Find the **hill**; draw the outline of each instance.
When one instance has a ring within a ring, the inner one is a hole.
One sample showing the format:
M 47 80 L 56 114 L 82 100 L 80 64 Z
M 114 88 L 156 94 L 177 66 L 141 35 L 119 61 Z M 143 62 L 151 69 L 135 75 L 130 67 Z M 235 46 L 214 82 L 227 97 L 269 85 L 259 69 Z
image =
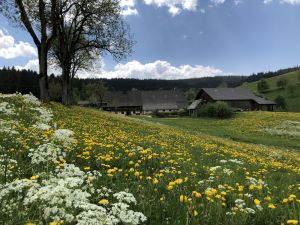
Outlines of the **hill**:
M 219 224 L 226 225 L 297 224 L 300 218 L 299 183 L 299 152 L 275 147 L 240 142 L 221 137 L 217 137 L 142 120 L 103 112 L 97 110 L 77 107 L 65 107 L 57 103 L 41 104 L 35 97 L 28 95 L 0 95 L 0 120 L 1 124 L 0 135 L 0 224 L 102 224 L 106 225 L 129 224 L 145 224 L 150 225 L 165 224 L 180 225 L 185 224 L 194 225 L 201 224 L 206 225 Z M 269 124 L 267 128 L 274 129 L 279 121 L 271 117 L 267 117 Z M 253 118 L 259 124 L 259 118 Z
M 252 91 L 257 94 L 267 98 L 271 100 L 275 100 L 276 97 L 280 95 L 284 97 L 286 99 L 287 105 L 287 111 L 296 112 L 300 112 L 300 82 L 299 78 L 300 74 L 300 70 L 295 71 L 287 73 L 277 76 L 265 79 L 267 82 L 270 88 L 266 93 L 260 94 L 258 93 L 257 89 L 257 85 L 259 81 L 253 82 L 247 82 L 243 83 L 242 87 L 244 87 Z M 287 80 L 287 87 L 283 89 L 284 88 L 278 88 L 276 84 L 278 80 L 280 80 L 283 79 Z M 290 93 L 288 86 L 291 84 L 295 86 L 295 88 L 294 93 Z

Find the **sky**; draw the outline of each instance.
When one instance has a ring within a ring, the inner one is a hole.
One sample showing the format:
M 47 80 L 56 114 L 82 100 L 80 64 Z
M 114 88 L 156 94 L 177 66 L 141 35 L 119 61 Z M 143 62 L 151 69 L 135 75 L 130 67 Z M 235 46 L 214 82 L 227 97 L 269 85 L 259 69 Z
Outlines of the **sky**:
M 123 78 L 156 79 L 179 79 L 223 75 L 249 75 L 256 72 L 270 71 L 300 65 L 300 0 L 121 0 L 123 18 L 129 25 L 135 41 L 133 52 L 127 59 L 117 63 L 108 54 L 97 61 L 91 71 L 80 71 L 78 76 L 83 78 L 88 77 Z M 30 36 L 24 30 L 15 27 L 4 18 L 0 16 L 0 67 L 7 66 L 14 66 L 20 69 L 24 68 L 38 70 L 37 52 Z M 50 72 L 60 73 L 57 68 L 52 68 Z

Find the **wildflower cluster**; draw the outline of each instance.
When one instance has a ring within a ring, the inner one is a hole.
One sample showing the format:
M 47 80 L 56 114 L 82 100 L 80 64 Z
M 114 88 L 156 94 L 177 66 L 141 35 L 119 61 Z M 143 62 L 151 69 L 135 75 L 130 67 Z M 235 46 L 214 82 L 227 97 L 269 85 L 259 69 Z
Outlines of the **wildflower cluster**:
M 104 186 L 100 171 L 84 171 L 76 165 L 68 163 L 69 159 L 66 152 L 76 146 L 76 142 L 73 131 L 66 129 L 59 129 L 55 130 L 52 121 L 53 114 L 50 110 L 42 106 L 34 96 L 17 94 L 8 96 L 0 95 L 2 99 L 13 101 L 17 105 L 23 105 L 22 110 L 13 106 L 10 111 L 6 110 L 3 117 L 0 134 L 1 139 L 0 156 L 0 223 L 11 224 L 100 224 L 140 224 L 146 221 L 144 214 L 130 209 L 138 203 L 133 195 L 123 191 L 115 193 Z M 18 111 L 20 116 L 7 118 L 7 114 L 12 116 L 14 111 Z M 31 118 L 25 118 L 26 113 Z M 28 166 L 22 168 L 24 164 Z

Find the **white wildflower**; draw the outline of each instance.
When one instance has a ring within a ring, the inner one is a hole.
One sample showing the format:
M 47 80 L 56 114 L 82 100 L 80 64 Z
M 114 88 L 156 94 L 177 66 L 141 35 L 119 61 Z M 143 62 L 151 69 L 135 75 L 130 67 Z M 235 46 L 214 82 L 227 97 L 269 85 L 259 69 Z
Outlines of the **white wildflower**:
M 59 129 L 55 131 L 52 137 L 55 140 L 57 140 L 63 143 L 63 145 L 67 146 L 75 142 L 75 139 L 73 138 L 74 132 L 70 130 L 66 129 Z
M 35 105 L 40 105 L 41 103 L 38 98 L 36 98 L 33 94 L 29 93 L 31 94 L 27 94 L 23 95 L 23 98 L 25 103 L 29 103 Z
M 65 153 L 56 145 L 51 143 L 47 143 L 42 145 L 41 145 L 36 149 L 32 149 L 28 150 L 31 152 L 27 155 L 30 157 L 31 157 L 31 161 L 33 164 L 37 164 L 51 162 L 55 163 L 56 162 L 60 160 L 63 160 L 65 156 Z
M 0 114 L 2 113 L 8 115 L 15 115 L 15 111 L 13 106 L 7 102 L 3 102 L 1 103 L 0 104 Z

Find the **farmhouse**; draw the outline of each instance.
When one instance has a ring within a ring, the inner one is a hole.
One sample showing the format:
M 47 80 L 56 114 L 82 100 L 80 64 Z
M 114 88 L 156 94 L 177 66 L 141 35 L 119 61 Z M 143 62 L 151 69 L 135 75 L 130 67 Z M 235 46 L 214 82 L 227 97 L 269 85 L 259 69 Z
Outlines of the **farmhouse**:
M 105 95 L 103 101 L 103 109 L 107 111 L 112 111 L 114 112 L 128 115 L 133 114 L 147 114 L 156 111 L 166 112 L 167 111 L 173 111 L 181 109 L 185 109 L 187 106 L 187 100 L 182 92 L 176 91 L 159 90 L 157 91 L 139 91 L 117 92 L 110 92 Z
M 222 101 L 227 103 L 233 110 L 254 110 L 273 111 L 276 104 L 273 102 L 257 96 L 245 89 L 241 88 L 202 88 L 198 93 L 196 97 L 194 102 L 187 108 L 192 116 L 198 108 L 202 105 L 206 104 L 210 102 Z

